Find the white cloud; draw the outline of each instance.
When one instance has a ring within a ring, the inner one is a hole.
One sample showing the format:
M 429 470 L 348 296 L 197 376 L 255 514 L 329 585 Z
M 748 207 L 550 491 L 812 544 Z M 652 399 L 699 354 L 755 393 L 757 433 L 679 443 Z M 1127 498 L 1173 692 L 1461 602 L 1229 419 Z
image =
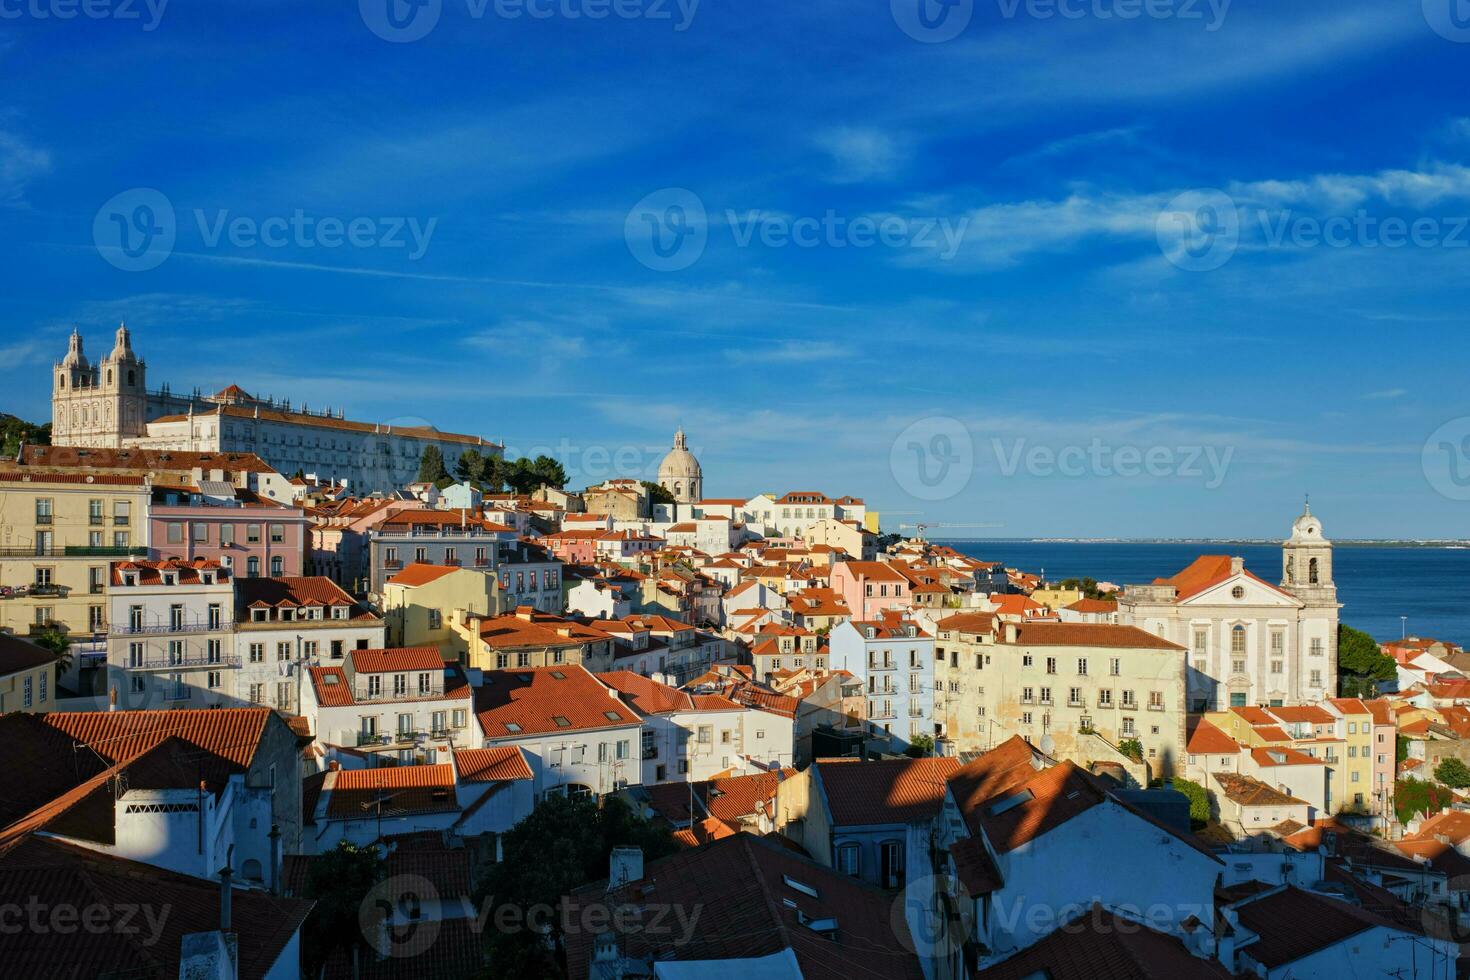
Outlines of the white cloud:
M 1359 397 L 1368 400 L 1389 400 L 1401 398 L 1408 393 L 1406 389 L 1398 388 L 1392 388 L 1366 393 Z
M 896 175 L 907 163 L 909 156 L 907 148 L 891 133 L 868 127 L 843 127 L 830 128 L 816 137 L 817 146 L 830 155 L 835 168 L 828 178 L 839 184 L 888 179 Z
M 35 178 L 48 172 L 51 167 L 51 157 L 48 151 L 36 146 L 13 132 L 0 129 L 0 206 L 16 206 L 24 204 L 24 195 L 28 186 Z
M 728 350 L 724 353 L 730 359 L 739 363 L 773 364 L 778 363 L 799 363 L 830 360 L 849 359 L 853 356 L 851 351 L 836 343 L 828 341 L 788 340 L 767 346 L 755 346 Z

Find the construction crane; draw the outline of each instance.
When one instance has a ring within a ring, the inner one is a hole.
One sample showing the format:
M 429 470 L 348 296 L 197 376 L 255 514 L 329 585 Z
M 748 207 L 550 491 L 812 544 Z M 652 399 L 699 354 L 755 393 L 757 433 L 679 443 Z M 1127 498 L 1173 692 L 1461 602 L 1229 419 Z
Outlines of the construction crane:
M 992 529 L 1004 526 L 998 523 L 960 523 L 938 522 L 919 522 L 913 524 L 903 523 L 899 525 L 900 529 L 915 529 L 917 533 L 916 540 L 923 542 L 926 529 L 935 528 L 988 528 Z

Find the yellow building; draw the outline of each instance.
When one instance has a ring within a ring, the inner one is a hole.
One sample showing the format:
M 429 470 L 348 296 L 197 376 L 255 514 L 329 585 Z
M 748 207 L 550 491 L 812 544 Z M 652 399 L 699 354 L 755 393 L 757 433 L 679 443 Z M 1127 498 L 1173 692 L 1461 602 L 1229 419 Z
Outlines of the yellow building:
M 1374 777 L 1375 747 L 1373 713 L 1363 701 L 1353 698 L 1337 698 L 1324 701 L 1324 708 L 1336 717 L 1336 733 L 1346 740 L 1346 758 L 1342 764 L 1345 784 L 1338 799 L 1348 808 L 1357 811 L 1369 811 L 1373 807 L 1375 783 Z
M 463 633 L 452 628 L 451 617 L 456 612 L 469 613 L 488 618 L 498 616 L 506 610 L 497 577 L 480 570 L 414 562 L 385 582 L 382 606 L 388 629 L 388 642 L 395 647 L 437 646 L 446 661 L 468 662 L 468 643 Z
M 20 635 L 34 635 L 50 627 L 69 633 L 78 644 L 102 637 L 96 652 L 105 655 L 106 609 L 105 593 L 111 560 L 148 556 L 147 503 L 152 489 L 145 475 L 0 471 L 0 627 Z
M 1033 590 L 1030 595 L 1033 600 L 1053 610 L 1059 610 L 1079 601 L 1083 598 L 1082 590 L 1074 588 L 1044 587 Z
M 31 712 L 55 710 L 56 654 L 39 646 L 10 636 L 0 635 L 0 714 L 11 712 Z
M 1353 747 L 1350 760 L 1346 724 L 1339 727 L 1340 717 L 1318 705 L 1292 706 L 1236 706 L 1223 711 L 1205 712 L 1203 718 L 1248 749 L 1290 749 L 1322 761 L 1326 766 L 1327 782 L 1322 807 L 1329 815 L 1353 807 L 1356 793 L 1365 791 L 1371 784 L 1372 760 L 1372 735 L 1371 714 L 1366 735 L 1353 735 L 1363 741 Z M 1368 752 L 1366 764 L 1354 784 L 1349 761 L 1357 762 L 1360 750 Z M 1252 759 L 1259 765 L 1264 757 L 1253 752 Z

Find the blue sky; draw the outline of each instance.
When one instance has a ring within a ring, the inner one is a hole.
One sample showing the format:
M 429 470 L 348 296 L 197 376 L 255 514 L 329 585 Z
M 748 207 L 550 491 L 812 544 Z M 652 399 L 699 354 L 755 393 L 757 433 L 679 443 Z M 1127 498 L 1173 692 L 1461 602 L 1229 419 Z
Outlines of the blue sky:
M 170 4 L 93 0 L 107 17 L 58 19 L 68 0 L 0 0 L 0 410 L 38 419 L 49 411 L 49 366 L 79 324 L 96 356 L 125 317 L 155 384 L 246 387 L 373 419 L 416 419 L 562 455 L 579 481 L 652 466 L 682 422 L 715 496 L 807 488 L 860 495 L 898 520 L 999 523 L 998 535 L 1282 535 L 1307 491 L 1332 536 L 1462 536 L 1470 485 L 1470 404 L 1465 388 L 1470 196 L 1470 47 L 1436 2 L 1155 2 L 1169 16 L 1120 18 L 1129 0 L 1071 0 L 1062 18 L 1043 0 L 964 0 L 948 12 L 957 37 L 916 41 L 915 0 L 882 3 L 619 0 L 624 15 L 591 20 L 599 0 L 559 0 L 534 18 L 520 5 L 441 0 L 396 12 L 418 40 L 390 42 L 385 0 Z M 172 246 L 141 270 L 120 251 L 113 214 L 132 221 L 146 189 L 172 211 Z M 1392 222 L 1420 222 L 1415 240 L 1393 245 Z M 355 242 L 336 242 L 330 224 L 356 227 Z M 276 236 L 300 212 L 308 230 Z

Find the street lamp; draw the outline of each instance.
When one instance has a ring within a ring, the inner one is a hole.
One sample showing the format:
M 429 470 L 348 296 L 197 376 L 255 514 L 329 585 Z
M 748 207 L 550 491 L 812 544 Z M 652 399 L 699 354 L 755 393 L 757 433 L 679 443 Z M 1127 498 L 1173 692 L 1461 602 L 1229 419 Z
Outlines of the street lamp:
M 1406 631 L 1407 615 L 1400 615 L 1401 623 L 1401 639 L 1406 638 Z

